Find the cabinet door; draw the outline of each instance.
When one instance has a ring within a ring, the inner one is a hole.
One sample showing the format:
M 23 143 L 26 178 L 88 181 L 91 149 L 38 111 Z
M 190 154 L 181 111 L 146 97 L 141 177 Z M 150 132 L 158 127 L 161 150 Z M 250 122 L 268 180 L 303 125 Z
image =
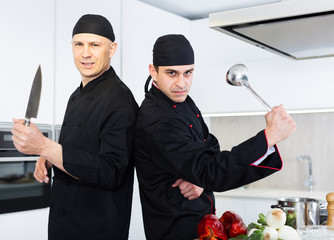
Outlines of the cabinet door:
M 53 1 L 37 0 L 32 1 L 20 0 L 11 0 L 9 1 L 1 1 L 0 5 L 1 11 L 0 17 L 1 27 L 1 36 L 0 41 L 2 58 L 0 58 L 1 73 L 0 90 L 0 100 L 1 106 L 0 121 L 11 122 L 13 117 L 18 118 L 24 118 L 25 113 L 33 80 L 38 66 L 41 65 L 42 73 L 42 91 L 39 111 L 37 120 L 33 119 L 33 122 L 46 123 L 52 123 L 53 117 L 53 95 L 54 41 L 54 32 Z
M 141 206 L 140 199 L 139 197 L 134 197 L 133 200 L 132 205 L 131 220 L 129 232 L 129 240 L 143 240 L 147 239 L 145 237 L 143 222 L 142 215 L 142 210 Z
M 271 205 L 277 204 L 275 199 L 253 198 L 248 198 L 242 197 L 244 198 L 232 197 L 226 197 L 216 196 L 216 213 L 219 218 L 226 211 L 233 211 L 240 215 L 246 225 L 250 224 L 252 222 L 257 222 L 260 213 L 267 214 L 271 208 Z
M 244 221 L 246 225 L 250 224 L 252 222 L 256 223 L 259 218 L 259 214 L 262 213 L 266 215 L 269 211 L 271 209 L 271 205 L 273 205 L 277 203 L 278 202 L 274 199 L 269 199 L 251 198 L 245 198 L 244 207 L 244 211 L 245 215 L 244 217 Z
M 243 198 L 219 197 L 219 196 L 215 198 L 216 202 L 216 215 L 217 215 L 219 219 L 225 211 L 233 211 L 237 213 L 243 218 L 244 218 L 245 214 L 245 209 L 244 204 L 245 206 L 245 201 Z

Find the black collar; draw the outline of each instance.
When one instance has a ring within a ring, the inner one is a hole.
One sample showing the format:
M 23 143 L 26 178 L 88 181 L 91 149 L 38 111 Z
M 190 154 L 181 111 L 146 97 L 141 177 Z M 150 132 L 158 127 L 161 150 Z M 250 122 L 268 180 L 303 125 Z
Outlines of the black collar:
M 80 87 L 80 91 L 82 95 L 83 95 L 88 92 L 92 89 L 99 83 L 107 79 L 111 76 L 115 76 L 116 74 L 116 73 L 112 67 L 111 65 L 110 68 L 106 71 L 103 74 L 87 83 L 83 88 L 83 85 L 81 81 Z

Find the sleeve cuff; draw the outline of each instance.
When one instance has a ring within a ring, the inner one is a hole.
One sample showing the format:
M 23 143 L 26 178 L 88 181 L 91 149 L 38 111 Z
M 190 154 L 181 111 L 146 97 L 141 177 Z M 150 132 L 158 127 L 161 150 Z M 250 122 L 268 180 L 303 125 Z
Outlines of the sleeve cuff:
M 275 152 L 275 148 L 274 147 L 270 147 L 272 148 L 269 148 L 265 154 L 259 159 L 253 163 L 252 164 L 252 165 L 256 165 L 257 166 L 263 162 L 269 155 Z

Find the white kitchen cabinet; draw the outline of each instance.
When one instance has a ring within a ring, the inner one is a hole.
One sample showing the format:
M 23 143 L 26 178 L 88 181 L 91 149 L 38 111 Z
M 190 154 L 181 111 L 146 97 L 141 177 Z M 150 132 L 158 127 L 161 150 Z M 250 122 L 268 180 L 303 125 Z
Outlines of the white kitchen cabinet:
M 2 57 L 0 59 L 1 72 L 0 89 L 0 102 L 1 106 L 0 121 L 11 122 L 13 117 L 18 118 L 24 118 L 26 109 L 33 80 L 38 66 L 41 65 L 42 73 L 42 89 L 40 107 L 37 120 L 33 119 L 32 122 L 45 123 L 52 123 L 53 117 L 53 104 L 54 60 L 53 56 L 54 50 L 54 16 L 53 1 L 37 0 L 32 1 L 20 0 L 7 0 L 0 3 L 1 12 L 0 16 L 1 28 L 1 36 L 0 41 Z
M 229 68 L 235 64 L 242 63 L 248 67 L 249 75 L 249 82 L 252 87 L 269 105 L 274 106 L 282 103 L 289 110 L 296 110 L 334 108 L 331 90 L 334 86 L 333 77 L 334 79 L 334 57 L 298 61 L 285 58 L 209 28 L 209 19 L 202 19 L 190 22 L 190 32 L 191 36 L 190 40 L 193 46 L 195 54 L 195 67 L 193 85 L 190 93 L 203 113 L 217 113 L 267 111 L 259 101 L 244 87 L 236 87 L 228 85 L 225 80 L 225 75 Z
M 48 220 L 49 208 L 42 208 L 44 209 L 39 209 L 12 213 L 0 214 L 0 240 L 16 240 L 20 239 L 33 240 L 31 239 L 38 240 L 43 240 L 47 239 L 47 232 Z
M 248 198 L 250 199 L 245 199 L 244 209 L 245 215 L 245 223 L 248 224 L 252 222 L 254 222 L 256 223 L 259 218 L 259 214 L 262 213 L 266 215 L 270 210 L 272 205 L 277 204 L 277 203 L 276 199 L 264 199 L 252 198 Z
M 142 214 L 142 209 L 140 200 L 139 185 L 137 179 L 137 175 L 135 171 L 134 181 L 133 192 L 132 209 L 131 214 L 131 218 L 129 234 L 129 240 L 144 240 L 146 239 L 144 229 Z
M 227 197 L 216 196 L 216 212 L 219 218 L 226 211 L 233 211 L 240 215 L 246 225 L 250 224 L 252 222 L 257 222 L 259 214 L 262 213 L 266 214 L 270 210 L 272 205 L 276 204 L 276 199 L 252 198 Z
M 245 209 L 244 207 L 245 203 L 244 199 L 233 198 L 227 197 L 217 197 L 216 195 L 215 199 L 216 203 L 216 214 L 219 219 L 225 211 L 233 211 L 237 213 L 242 217 L 245 216 Z

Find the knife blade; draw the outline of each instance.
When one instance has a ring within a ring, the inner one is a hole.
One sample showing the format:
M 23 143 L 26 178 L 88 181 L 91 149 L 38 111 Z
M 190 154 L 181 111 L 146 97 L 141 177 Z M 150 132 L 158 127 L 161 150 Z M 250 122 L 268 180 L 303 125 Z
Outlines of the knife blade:
M 30 126 L 30 119 L 33 118 L 37 118 L 38 111 L 39 107 L 41 93 L 42 83 L 41 67 L 40 64 L 36 72 L 33 83 L 31 89 L 28 103 L 26 111 L 24 125 L 26 126 Z

